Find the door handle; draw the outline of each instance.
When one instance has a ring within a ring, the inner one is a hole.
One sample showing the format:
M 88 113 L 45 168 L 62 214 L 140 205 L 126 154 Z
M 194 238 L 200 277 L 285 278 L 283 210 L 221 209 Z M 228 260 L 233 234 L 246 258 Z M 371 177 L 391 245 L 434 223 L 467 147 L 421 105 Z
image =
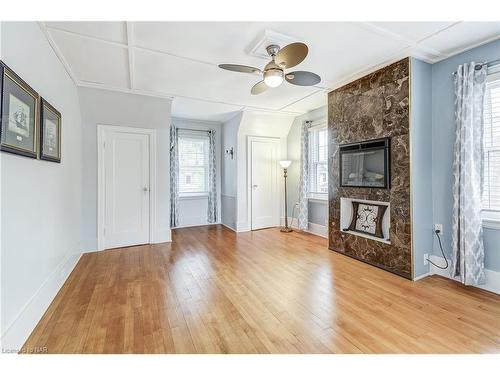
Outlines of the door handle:
M 258 187 L 258 186 L 259 185 L 255 184 L 253 185 L 252 186 L 253 190 L 254 189 Z
M 149 190 L 149 188 L 147 187 L 143 187 L 143 191 L 146 192 L 150 191 Z

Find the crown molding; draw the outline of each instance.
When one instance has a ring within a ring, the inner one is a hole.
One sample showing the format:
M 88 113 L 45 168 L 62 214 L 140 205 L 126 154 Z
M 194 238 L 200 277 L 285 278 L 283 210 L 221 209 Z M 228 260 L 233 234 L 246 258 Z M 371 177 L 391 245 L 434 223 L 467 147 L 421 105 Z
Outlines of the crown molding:
M 78 81 L 68 62 L 67 62 L 59 48 L 53 39 L 44 23 L 42 22 L 37 22 L 42 32 L 45 36 L 54 53 L 61 63 L 69 76 L 75 85 L 78 85 Z
M 188 118 L 185 117 L 171 116 L 171 121 L 174 122 L 178 122 L 182 123 L 183 122 L 187 122 L 195 124 L 203 124 L 218 125 L 222 124 L 222 122 L 210 120 L 203 120 Z
M 500 40 L 500 35 L 497 35 L 477 43 L 468 46 L 452 52 L 443 56 L 443 57 L 438 60 L 437 60 L 432 63 L 436 63 L 438 62 L 454 56 L 467 51 L 489 43 L 498 40 Z

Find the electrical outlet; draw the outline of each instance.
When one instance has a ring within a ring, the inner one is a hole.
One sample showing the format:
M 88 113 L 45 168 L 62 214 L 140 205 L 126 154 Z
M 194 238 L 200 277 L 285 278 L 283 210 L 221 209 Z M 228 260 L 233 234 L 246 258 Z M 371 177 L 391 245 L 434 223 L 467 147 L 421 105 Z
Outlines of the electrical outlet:
M 424 259 L 423 264 L 426 265 L 428 264 L 428 254 L 426 254 L 428 253 L 424 254 Z
M 435 224 L 434 229 L 435 231 L 439 231 L 439 233 L 442 233 L 443 231 L 443 225 L 441 224 Z

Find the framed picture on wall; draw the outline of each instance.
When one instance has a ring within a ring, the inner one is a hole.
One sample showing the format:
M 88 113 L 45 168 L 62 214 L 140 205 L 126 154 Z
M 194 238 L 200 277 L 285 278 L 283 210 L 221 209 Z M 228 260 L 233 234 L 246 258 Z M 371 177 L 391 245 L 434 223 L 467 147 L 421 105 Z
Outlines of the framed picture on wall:
M 42 98 L 41 100 L 40 121 L 41 126 L 40 135 L 40 159 L 61 163 L 61 114 L 52 105 Z
M 35 91 L 6 65 L 0 60 L 0 150 L 16 154 L 34 158 L 38 157 L 39 104 L 40 98 L 37 92 Z

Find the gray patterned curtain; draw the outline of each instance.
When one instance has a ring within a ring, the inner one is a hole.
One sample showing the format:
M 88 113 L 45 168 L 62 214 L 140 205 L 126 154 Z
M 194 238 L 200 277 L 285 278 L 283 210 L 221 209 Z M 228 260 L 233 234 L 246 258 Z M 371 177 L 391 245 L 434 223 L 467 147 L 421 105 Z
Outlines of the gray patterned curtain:
M 485 282 L 483 237 L 481 213 L 482 179 L 483 115 L 483 104 L 487 67 L 483 65 L 481 69 L 474 69 L 477 65 L 473 62 L 459 66 L 455 75 L 455 111 L 456 133 L 454 152 L 453 172 L 454 176 L 453 195 L 454 200 L 453 209 L 452 238 L 452 276 L 459 276 L 463 284 L 470 285 L 477 285 Z
M 208 211 L 207 220 L 209 223 L 213 223 L 217 222 L 217 194 L 216 171 L 216 153 L 215 134 L 215 130 L 208 130 L 209 144 L 209 169 L 208 180 L 209 184 L 208 189 Z
M 299 189 L 299 198 L 298 221 L 298 228 L 301 230 L 308 230 L 308 203 L 309 181 L 309 128 L 312 122 L 306 121 L 302 123 L 301 138 L 301 159 L 300 166 Z
M 178 144 L 178 131 L 177 127 L 173 124 L 171 124 L 170 129 L 170 185 L 171 207 L 170 219 L 171 227 L 176 227 L 179 223 L 179 214 L 178 210 L 179 202 L 179 187 L 178 183 L 179 173 L 179 167 Z

